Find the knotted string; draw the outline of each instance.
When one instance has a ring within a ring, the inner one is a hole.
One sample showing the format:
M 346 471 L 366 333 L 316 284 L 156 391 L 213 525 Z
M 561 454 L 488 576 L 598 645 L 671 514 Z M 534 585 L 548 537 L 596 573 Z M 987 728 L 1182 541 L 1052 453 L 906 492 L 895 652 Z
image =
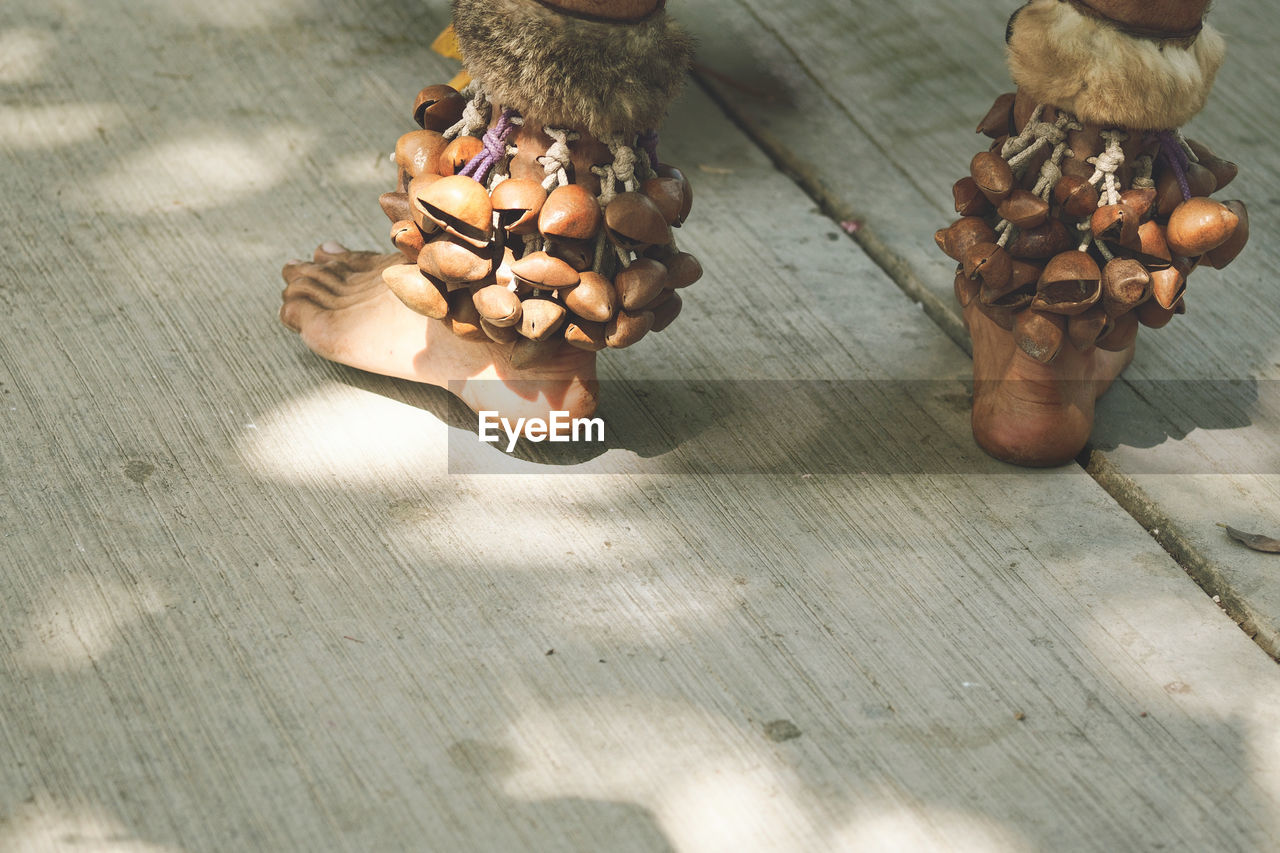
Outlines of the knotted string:
M 497 123 L 483 135 L 483 150 L 468 161 L 464 168 L 458 174 L 473 178 L 483 184 L 488 173 L 507 153 L 507 143 L 518 127 L 519 113 L 512 109 L 504 109 Z
M 1192 196 L 1187 177 L 1186 172 L 1190 165 L 1190 161 L 1176 138 L 1174 131 L 1165 130 L 1156 134 L 1161 146 L 1161 156 L 1169 165 L 1178 181 L 1184 200 L 1190 200 Z

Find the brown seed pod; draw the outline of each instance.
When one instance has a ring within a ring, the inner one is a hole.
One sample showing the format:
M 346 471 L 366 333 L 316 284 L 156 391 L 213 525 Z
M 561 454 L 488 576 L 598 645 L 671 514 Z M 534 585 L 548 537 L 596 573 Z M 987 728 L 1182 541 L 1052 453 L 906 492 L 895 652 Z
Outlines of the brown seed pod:
M 1060 351 L 1066 336 L 1067 318 L 1061 315 L 1029 309 L 1015 315 L 1013 330 L 1016 342 L 1021 350 L 1036 360 L 1046 364 L 1054 360 Z
M 605 327 L 605 340 L 608 347 L 613 348 L 623 348 L 631 345 L 638 341 L 652 328 L 654 321 L 654 313 L 647 311 L 643 311 L 635 313 L 620 311 L 617 316 L 607 323 Z
M 494 188 L 490 195 L 491 206 L 498 215 L 499 225 L 509 233 L 521 235 L 534 233 L 537 229 L 538 217 L 547 198 L 547 194 L 539 182 L 529 179 L 512 178 L 503 181 Z
M 677 293 L 669 291 L 670 295 L 668 299 L 652 309 L 654 319 L 651 331 L 660 332 L 670 325 L 681 312 L 683 305 L 682 297 Z
M 549 291 L 562 290 L 576 286 L 580 280 L 580 274 L 564 261 L 543 252 L 533 252 L 510 264 L 510 269 L 517 282 L 538 290 Z
M 1155 208 L 1156 190 L 1149 188 L 1133 188 L 1121 192 L 1120 201 L 1133 209 L 1141 221 L 1146 221 L 1154 214 Z
M 645 181 L 640 187 L 640 192 L 650 198 L 658 208 L 667 222 L 674 227 L 679 227 L 682 223 L 681 213 L 683 208 L 683 195 L 682 182 L 676 178 L 666 177 L 656 177 Z
M 1026 260 L 1046 259 L 1072 248 L 1073 240 L 1065 225 L 1057 218 L 1050 218 L 1043 224 L 1034 228 L 1020 230 L 1007 245 L 1007 250 L 1011 256 Z
M 1030 290 L 1010 291 L 1004 295 L 993 298 L 993 295 L 984 290 L 980 290 L 978 300 L 982 307 L 1006 313 L 1010 316 L 1029 307 L 1034 295 Z
M 673 224 L 678 227 L 686 220 L 691 210 L 693 199 L 692 186 L 683 172 L 676 167 L 665 164 L 660 164 L 653 168 L 656 175 L 661 178 L 670 178 L 679 182 L 681 190 L 681 206 L 676 220 Z
M 473 303 L 481 317 L 496 327 L 510 327 L 519 323 L 522 313 L 521 302 L 514 292 L 498 284 L 492 284 L 478 288 L 473 295 Z
M 1054 256 L 1047 264 L 1038 282 L 1036 295 L 1031 305 L 1032 309 L 1068 316 L 1083 313 L 1096 304 L 1101 296 L 1101 273 L 1095 261 L 1085 252 L 1071 250 Z
M 1049 203 L 1029 191 L 1015 188 L 997 207 L 997 213 L 1017 227 L 1022 229 L 1033 228 L 1041 224 L 1049 217 Z
M 1195 139 L 1188 137 L 1184 137 L 1183 141 L 1186 143 L 1187 147 L 1191 149 L 1192 157 L 1198 162 L 1203 163 L 1206 158 L 1214 156 L 1211 150 L 1207 146 Z
M 1100 305 L 1095 305 L 1081 313 L 1068 317 L 1067 328 L 1067 338 L 1078 351 L 1087 351 L 1107 330 L 1107 326 L 1111 322 L 1104 308 Z
M 957 269 L 954 281 L 954 290 L 956 299 L 962 308 L 966 308 L 978 295 L 980 288 L 980 283 L 968 277 L 964 272 L 963 267 Z
M 566 293 L 563 300 L 566 307 L 578 317 L 597 323 L 604 323 L 611 319 L 617 310 L 618 300 L 614 285 L 604 276 L 594 272 L 584 272 L 581 276 L 580 283 Z
M 425 235 L 429 235 L 440 230 L 437 223 L 428 218 L 423 200 L 426 190 L 433 184 L 442 178 L 434 173 L 424 173 L 411 181 L 405 194 L 409 209 L 408 218 L 415 222 Z
M 1186 277 L 1180 270 L 1173 266 L 1151 272 L 1152 288 L 1152 299 L 1148 301 L 1153 301 L 1163 308 L 1171 309 L 1182 296 L 1186 288 Z
M 966 276 L 980 283 L 982 292 L 989 295 L 988 302 L 1008 292 L 1012 269 L 1011 260 L 1007 252 L 995 243 L 977 243 L 968 249 L 963 260 L 963 271 Z
M 472 283 L 482 281 L 493 273 L 493 258 L 490 252 L 478 251 L 473 245 L 442 235 L 423 246 L 418 255 L 418 265 L 423 272 L 450 283 Z
M 471 291 L 464 288 L 448 293 L 449 313 L 446 321 L 454 335 L 464 340 L 471 341 L 486 342 L 490 339 L 481 326 L 481 318 L 473 304 Z
M 638 258 L 615 277 L 614 285 L 621 308 L 634 313 L 651 301 L 664 289 L 667 271 L 665 265 L 658 261 L 648 258 Z
M 1014 188 L 1014 176 L 1008 163 L 997 154 L 990 152 L 980 152 L 971 160 L 970 173 L 979 188 L 993 205 L 997 205 L 1007 197 Z
M 437 173 L 439 157 L 448 145 L 448 141 L 438 132 L 431 130 L 418 130 L 402 135 L 397 142 L 395 154 L 397 165 L 413 177 L 426 173 Z
M 654 310 L 679 295 L 673 290 L 668 288 L 664 288 L 650 301 L 642 306 L 642 310 Z
M 1014 323 L 1014 318 L 1017 312 L 1000 306 L 991 306 L 979 302 L 978 305 L 982 313 L 998 326 L 1006 331 L 1012 331 Z
M 595 352 L 606 348 L 604 323 L 576 320 L 566 324 L 564 334 L 564 340 L 569 344 L 579 349 Z
M 989 242 L 994 243 L 996 239 L 995 231 L 982 217 L 962 217 L 946 229 L 941 229 L 935 233 L 935 241 L 941 250 L 955 261 L 963 262 L 965 254 L 969 248 L 978 243 Z
M 1184 201 L 1181 186 L 1173 170 L 1166 167 L 1156 179 L 1156 203 L 1157 217 L 1168 217 L 1176 207 Z M 1186 170 L 1185 174 L 1192 197 L 1208 197 L 1217 189 L 1217 181 L 1208 169 L 1196 163 L 1192 163 Z
M 993 139 L 1010 133 L 1012 128 L 1012 117 L 1014 104 L 1016 97 L 1016 93 L 1004 93 L 996 98 L 988 112 L 978 124 L 975 132 L 983 134 Z
M 564 261 L 576 270 L 582 272 L 590 269 L 593 265 L 595 254 L 594 240 L 548 239 L 546 251 L 549 255 Z
M 1189 278 L 1190 274 L 1199 265 L 1200 257 L 1190 258 L 1182 255 L 1174 254 L 1171 260 L 1171 266 L 1178 270 L 1185 278 Z
M 480 326 L 490 340 L 500 344 L 513 344 L 520 337 L 517 329 L 513 326 L 500 327 L 495 325 L 481 315 L 480 322 Z
M 1200 255 L 1221 245 L 1231 237 L 1240 220 L 1232 209 L 1223 204 L 1208 198 L 1193 198 L 1177 206 L 1170 216 L 1166 229 L 1166 239 L 1172 252 L 1189 257 Z
M 1140 218 L 1134 209 L 1123 202 L 1099 206 L 1091 216 L 1090 225 L 1094 238 L 1109 243 L 1133 247 L 1137 245 L 1138 232 Z
M 400 250 L 411 263 L 415 263 L 424 244 L 424 237 L 420 229 L 411 220 L 405 219 L 393 223 L 390 233 L 392 243 Z
M 461 119 L 467 100 L 449 85 L 434 85 L 423 88 L 415 99 L 412 115 L 415 122 L 423 128 L 439 132 L 446 130 Z
M 469 177 L 461 176 L 447 176 L 433 182 L 417 195 L 415 204 L 420 206 L 425 218 L 443 228 L 448 232 L 477 247 L 486 247 L 492 238 L 492 224 L 493 212 L 488 193 L 480 183 Z
M 567 314 L 565 307 L 551 300 L 536 297 L 527 299 L 522 302 L 522 314 L 518 328 L 521 335 L 531 340 L 540 341 L 545 340 L 558 331 L 565 321 Z
M 1102 304 L 1109 317 L 1113 319 L 1126 313 L 1149 298 L 1151 291 L 1151 277 L 1146 267 L 1137 260 L 1124 258 L 1113 258 L 1104 267 L 1102 275 Z
M 1135 259 L 1140 262 L 1149 270 L 1161 269 L 1169 266 L 1173 258 L 1165 238 L 1164 227 L 1155 220 L 1149 220 L 1139 225 L 1137 246 L 1136 248 L 1117 245 L 1113 247 L 1118 256 Z
M 538 219 L 538 231 L 550 238 L 563 238 L 573 240 L 589 240 L 595 236 L 600 226 L 601 214 L 599 202 L 585 187 L 577 184 L 569 184 L 555 188 L 548 196 L 541 209 Z
M 1208 168 L 1198 163 L 1191 163 L 1186 170 L 1186 176 L 1193 197 L 1208 197 L 1219 188 L 1216 179 Z
M 1249 236 L 1249 220 L 1247 210 L 1243 202 L 1236 200 L 1229 200 L 1222 203 L 1237 217 L 1238 222 L 1231 236 L 1222 244 L 1206 253 L 1201 261 L 1217 269 L 1222 269 L 1237 257 L 1247 243 Z
M 625 250 L 640 250 L 647 246 L 668 244 L 672 241 L 670 227 L 653 201 L 639 192 L 624 192 L 615 197 L 606 207 L 604 216 L 610 239 Z
M 1215 179 L 1216 185 L 1215 191 L 1220 190 L 1227 186 L 1238 175 L 1238 168 L 1236 164 L 1218 157 L 1206 146 L 1192 139 L 1185 139 L 1191 149 L 1198 162 L 1212 173 Z
M 1037 285 L 1045 265 L 1016 259 L 1012 259 L 1011 264 L 1011 275 L 1009 285 L 1011 290 L 1017 290 Z
M 969 175 L 955 182 L 953 186 L 953 195 L 955 210 L 962 216 L 982 216 L 991 210 L 991 204 L 978 187 L 975 180 Z
M 379 204 L 384 213 L 393 223 L 402 220 L 412 220 L 412 213 L 407 192 L 388 192 L 380 195 Z
M 437 167 L 439 174 L 445 176 L 454 175 L 461 171 L 471 159 L 483 152 L 484 146 L 482 139 L 478 137 L 465 135 L 459 135 L 447 145 L 438 158 Z
M 703 276 L 703 268 L 695 256 L 686 252 L 677 252 L 663 261 L 667 269 L 667 287 L 676 289 L 686 287 L 698 281 Z
M 505 246 L 502 255 L 494 272 L 495 282 L 509 289 L 520 287 L 511 270 L 511 265 L 516 262 L 514 254 L 510 246 Z
M 1073 175 L 1064 175 L 1054 188 L 1054 199 L 1066 214 L 1076 219 L 1082 219 L 1091 216 L 1098 206 L 1100 192 L 1085 178 Z
M 1156 300 L 1152 299 L 1139 306 L 1131 315 L 1136 317 L 1137 321 L 1150 328 L 1157 329 L 1161 328 L 1168 324 L 1177 311 L 1171 306 L 1167 307 L 1161 306 Z
M 1092 164 L 1087 164 L 1073 157 L 1065 157 L 1061 164 L 1061 169 L 1065 177 L 1079 178 L 1087 183 L 1094 173 L 1095 169 Z
M 403 264 L 388 267 L 382 272 L 383 279 L 393 293 L 408 307 L 416 312 L 434 319 L 442 319 L 447 315 L 449 308 L 442 285 L 425 277 L 416 265 Z
M 1223 189 L 1234 180 L 1238 173 L 1238 166 L 1233 162 L 1217 157 L 1211 156 L 1201 160 L 1201 165 L 1208 169 L 1215 179 L 1215 192 Z

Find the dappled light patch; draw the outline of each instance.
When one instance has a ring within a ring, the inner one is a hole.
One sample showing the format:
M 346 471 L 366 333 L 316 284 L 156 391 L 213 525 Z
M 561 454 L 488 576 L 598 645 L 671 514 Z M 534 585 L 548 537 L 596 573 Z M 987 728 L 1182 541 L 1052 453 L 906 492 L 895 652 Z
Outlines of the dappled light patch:
M 134 215 L 189 209 L 198 211 L 215 208 L 266 192 L 290 175 L 288 170 L 298 157 L 296 135 L 283 130 L 273 130 L 250 139 L 221 131 L 193 134 L 153 145 L 135 154 L 118 167 L 87 183 L 87 188 L 67 196 L 67 201 L 89 211 Z
M 158 593 L 143 583 L 127 586 L 116 580 L 83 572 L 75 572 L 50 578 L 29 600 L 24 612 L 26 624 L 20 633 L 25 639 L 15 658 L 27 668 L 66 672 L 90 668 L 111 651 L 120 637 L 135 623 L 165 611 L 165 604 Z M 74 541 L 70 546 L 79 551 L 85 547 Z
M 54 36 L 48 32 L 32 28 L 20 27 L 0 30 L 0 84 L 20 84 L 36 80 L 40 72 L 44 70 L 55 45 Z M 5 128 L 4 123 L 0 121 L 0 128 Z

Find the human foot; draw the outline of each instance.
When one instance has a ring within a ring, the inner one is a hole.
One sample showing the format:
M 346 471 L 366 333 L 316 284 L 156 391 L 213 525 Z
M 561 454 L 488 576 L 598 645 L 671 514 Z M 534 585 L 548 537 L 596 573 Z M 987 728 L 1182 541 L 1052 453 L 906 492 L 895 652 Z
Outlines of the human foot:
M 696 259 L 675 247 L 671 229 L 683 223 L 693 196 L 681 172 L 657 162 L 655 128 L 689 61 L 689 42 L 662 14 L 660 0 L 454 0 L 455 29 L 475 82 L 465 95 L 441 85 L 420 92 L 412 114 L 420 127 L 397 142 L 398 186 L 381 198 L 400 255 L 385 256 L 321 247 L 312 263 L 289 264 L 282 318 L 318 355 L 370 371 L 448 387 L 470 405 L 513 416 L 542 417 L 557 409 L 579 417 L 595 410 L 595 352 L 627 346 L 671 323 L 682 307 L 677 291 L 702 275 Z M 582 43 L 598 49 L 585 56 Z
M 1092 429 L 1095 403 L 1132 359 L 1135 348 L 1136 325 L 1131 327 L 1128 344 L 1114 340 L 1122 349 L 1114 352 L 1094 345 L 1081 352 L 1068 343 L 1051 363 L 1044 363 L 1021 349 L 1013 336 L 971 303 L 965 310 L 965 320 L 971 336 L 974 356 L 974 395 L 971 421 L 975 441 L 990 455 L 1015 464 L 1037 467 L 1056 466 L 1072 461 L 1084 447 Z
M 297 332 L 310 350 L 327 359 L 359 369 L 448 389 L 475 411 L 492 410 L 509 419 L 543 417 L 550 411 L 566 411 L 570 417 L 585 417 L 594 412 L 599 397 L 594 354 L 560 344 L 530 366 L 512 364 L 513 347 L 459 335 L 444 321 L 431 319 L 408 308 L 385 283 L 382 272 L 403 260 L 402 256 L 350 251 L 332 242 L 318 247 L 311 262 L 293 261 L 282 270 L 286 284 L 280 316 L 283 324 Z
M 1094 403 L 1132 359 L 1138 324 L 1159 328 L 1185 309 L 1186 276 L 1199 264 L 1222 268 L 1236 256 L 1248 238 L 1247 212 L 1239 201 L 1221 204 L 1206 197 L 1235 177 L 1236 168 L 1174 129 L 1201 108 L 1222 57 L 1222 40 L 1211 28 L 1198 26 L 1207 0 L 1068 0 L 1033 0 L 1013 15 L 1008 32 L 1010 63 L 1019 91 L 999 97 L 977 129 L 995 140 L 990 149 L 974 157 L 969 174 L 952 188 L 959 220 L 935 236 L 940 248 L 959 263 L 955 285 L 973 341 L 975 389 L 972 423 L 976 442 L 995 457 L 1018 464 L 1044 466 L 1066 463 L 1083 450 L 1093 426 Z

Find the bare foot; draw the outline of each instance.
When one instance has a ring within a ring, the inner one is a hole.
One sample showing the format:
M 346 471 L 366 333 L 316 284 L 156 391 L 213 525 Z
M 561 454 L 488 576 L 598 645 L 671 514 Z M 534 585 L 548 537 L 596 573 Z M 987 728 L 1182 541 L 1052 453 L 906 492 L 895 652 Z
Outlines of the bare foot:
M 502 417 L 547 417 L 550 411 L 567 411 L 570 417 L 585 417 L 594 412 L 599 397 L 594 353 L 563 345 L 553 356 L 528 367 L 516 368 L 511 363 L 511 345 L 464 340 L 454 335 L 442 321 L 432 320 L 406 307 L 382 281 L 382 269 L 404 261 L 402 256 L 350 251 L 333 242 L 318 247 L 311 262 L 292 262 L 282 269 L 286 284 L 280 316 L 283 323 L 296 332 L 313 352 L 327 359 L 362 370 L 442 387 L 455 394 L 473 410 L 498 411 Z
M 675 292 L 702 275 L 696 259 L 676 248 L 670 232 L 688 215 L 692 194 L 682 173 L 657 161 L 657 127 L 691 59 L 691 41 L 662 11 L 664 0 L 512 0 L 498 9 L 484 0 L 454 0 L 453 29 L 474 81 L 464 95 L 445 86 L 426 86 L 415 100 L 412 116 L 420 128 L 396 141 L 397 189 L 380 198 L 400 254 L 353 253 L 336 244 L 321 245 L 311 261 L 286 264 L 281 318 L 317 355 L 361 370 L 444 387 L 476 411 L 494 411 L 505 418 L 547 419 L 553 411 L 586 418 L 598 405 L 595 351 L 628 346 L 675 319 L 683 302 Z
M 1116 352 L 1094 347 L 1082 352 L 1066 342 L 1052 363 L 1045 364 L 1029 356 L 1016 345 L 1014 336 L 985 315 L 974 301 L 964 313 L 973 343 L 974 381 L 972 427 L 975 440 L 988 453 L 1003 461 L 1025 466 L 1047 467 L 1065 464 L 1074 459 L 1085 446 L 1093 427 L 1095 403 L 1134 357 L 1135 341 Z

